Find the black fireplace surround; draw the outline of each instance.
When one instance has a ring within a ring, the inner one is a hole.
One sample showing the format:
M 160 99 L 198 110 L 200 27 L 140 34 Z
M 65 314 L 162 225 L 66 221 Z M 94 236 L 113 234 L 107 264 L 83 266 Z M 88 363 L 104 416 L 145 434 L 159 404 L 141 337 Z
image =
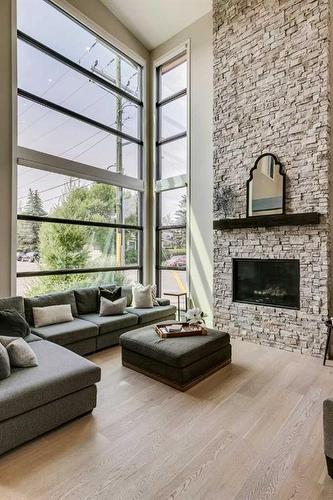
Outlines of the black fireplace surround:
M 233 301 L 252 304 L 294 309 L 300 309 L 300 267 L 299 260 L 279 259 L 233 259 Z

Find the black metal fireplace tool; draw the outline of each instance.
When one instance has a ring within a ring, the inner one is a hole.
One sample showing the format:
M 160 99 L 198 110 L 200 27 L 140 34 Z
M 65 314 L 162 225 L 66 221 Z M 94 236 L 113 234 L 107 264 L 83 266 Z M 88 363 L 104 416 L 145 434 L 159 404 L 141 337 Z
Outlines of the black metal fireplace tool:
M 325 366 L 328 354 L 328 350 L 329 350 L 331 334 L 333 325 L 332 326 L 332 321 L 333 320 L 329 319 L 325 321 L 325 325 L 326 325 L 328 330 L 327 334 L 327 338 L 324 357 L 323 363 L 323 366 Z

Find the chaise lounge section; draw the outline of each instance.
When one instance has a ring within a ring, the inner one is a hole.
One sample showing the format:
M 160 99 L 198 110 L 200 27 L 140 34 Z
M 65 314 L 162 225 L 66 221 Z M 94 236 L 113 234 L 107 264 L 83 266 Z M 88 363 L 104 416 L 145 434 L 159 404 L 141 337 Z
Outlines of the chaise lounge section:
M 100 368 L 88 360 L 54 343 L 42 339 L 34 334 L 30 334 L 25 339 L 36 354 L 39 366 L 27 368 L 12 368 L 11 376 L 0 381 L 0 455 L 5 452 L 50 430 L 68 421 L 92 411 L 96 404 L 96 383 L 101 379 L 101 372 Z M 20 297 L 5 299 L 0 300 L 0 310 L 8 309 L 15 310 L 24 316 L 24 300 Z
M 16 297 L 0 299 L 0 310 L 14 310 L 27 320 L 31 328 L 31 334 L 25 338 L 37 356 L 39 366 L 28 368 L 13 368 L 10 377 L 0 381 L 0 455 L 68 421 L 92 411 L 96 404 L 96 383 L 101 379 L 101 371 L 99 367 L 81 356 L 103 348 L 118 344 L 120 335 L 125 332 L 135 329 L 142 324 L 149 324 L 157 320 L 174 319 L 176 308 L 160 298 L 161 305 L 150 309 L 136 309 L 132 307 L 132 291 L 130 287 L 122 287 L 122 295 L 127 297 L 128 306 L 125 314 L 121 315 L 103 317 L 99 316 L 99 288 L 86 288 L 28 298 Z M 37 328 L 34 324 L 33 307 L 43 307 L 70 303 L 74 321 L 50 325 Z M 111 285 L 106 288 L 114 289 L 116 285 Z

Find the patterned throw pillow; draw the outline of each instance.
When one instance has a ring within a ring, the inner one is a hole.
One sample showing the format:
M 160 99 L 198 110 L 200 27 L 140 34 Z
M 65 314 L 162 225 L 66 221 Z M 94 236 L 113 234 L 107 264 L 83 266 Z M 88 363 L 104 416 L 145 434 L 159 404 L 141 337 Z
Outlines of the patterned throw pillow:
M 154 307 L 155 306 L 159 306 L 159 302 L 158 302 L 156 297 L 157 295 L 157 288 L 156 284 L 155 284 L 151 286 L 152 299 Z

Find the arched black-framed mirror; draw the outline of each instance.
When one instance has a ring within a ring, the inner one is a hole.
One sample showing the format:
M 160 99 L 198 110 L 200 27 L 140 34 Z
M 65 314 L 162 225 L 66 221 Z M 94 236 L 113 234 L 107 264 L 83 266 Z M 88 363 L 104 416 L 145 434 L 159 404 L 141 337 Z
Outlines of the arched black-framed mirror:
M 285 210 L 285 174 L 282 166 L 276 156 L 270 153 L 266 153 L 259 156 L 256 161 L 254 166 L 250 171 L 250 175 L 247 181 L 247 217 L 270 215 L 284 214 Z

